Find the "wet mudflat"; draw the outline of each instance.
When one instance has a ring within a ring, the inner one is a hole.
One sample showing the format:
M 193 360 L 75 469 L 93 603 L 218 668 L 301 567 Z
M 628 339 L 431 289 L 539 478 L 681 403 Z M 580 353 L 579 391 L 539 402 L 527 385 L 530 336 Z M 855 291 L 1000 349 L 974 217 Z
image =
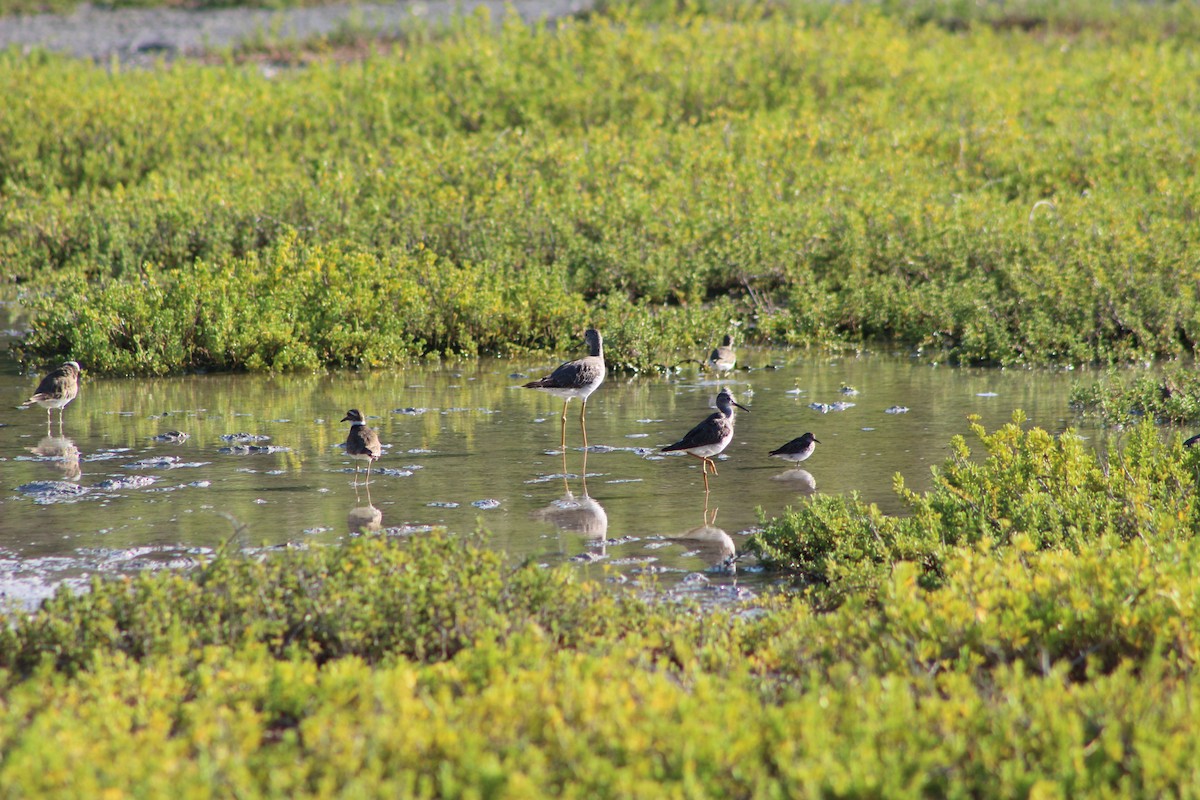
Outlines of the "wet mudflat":
M 418 536 L 436 525 L 464 533 L 486 528 L 491 545 L 513 556 L 548 564 L 570 561 L 592 571 L 609 564 L 612 580 L 655 581 L 663 587 L 726 596 L 763 589 L 775 579 L 730 558 L 759 523 L 759 511 L 775 516 L 813 493 L 857 493 L 894 514 L 902 510 L 892 492 L 893 474 L 902 473 L 909 488 L 925 489 L 953 434 L 967 432 L 967 415 L 978 414 L 989 429 L 1008 421 L 1016 407 L 1051 432 L 1077 423 L 1065 402 L 1075 373 L 975 370 L 925 366 L 900 356 L 817 356 L 807 353 L 745 350 L 741 368 L 720 378 L 695 368 L 673 377 L 609 378 L 588 404 L 589 451 L 582 450 L 576 400 L 569 405 L 566 452 L 559 449 L 561 399 L 519 387 L 555 367 L 555 362 L 481 360 L 384 372 L 273 376 L 223 375 L 157 379 L 98 379 L 85 374 L 78 398 L 67 407 L 61 435 L 56 411 L 48 434 L 45 409 L 17 407 L 36 387 L 37 376 L 19 375 L 10 363 L 0 378 L 0 548 L 0 591 L 24 603 L 34 602 L 63 581 L 79 582 L 94 573 L 183 567 L 230 539 L 240 547 L 315 546 L 372 529 L 395 536 Z M 721 385 L 752 412 L 737 412 L 734 440 L 720 457 L 706 496 L 698 458 L 657 452 L 707 416 Z M 349 427 L 341 419 L 349 408 L 360 408 L 385 445 L 367 483 L 341 449 Z M 790 464 L 767 453 L 809 430 L 821 441 L 809 460 Z

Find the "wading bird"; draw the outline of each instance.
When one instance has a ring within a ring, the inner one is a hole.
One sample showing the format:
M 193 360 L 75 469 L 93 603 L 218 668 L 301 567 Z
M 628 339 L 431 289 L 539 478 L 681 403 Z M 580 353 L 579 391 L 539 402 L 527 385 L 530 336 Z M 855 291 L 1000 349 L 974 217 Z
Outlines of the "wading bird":
M 50 429 L 52 409 L 56 408 L 60 409 L 60 432 L 62 427 L 64 409 L 78 394 L 80 372 L 81 368 L 77 361 L 67 361 L 44 377 L 39 384 L 35 392 L 24 405 L 35 403 L 47 409 L 47 425 Z
M 355 460 L 355 483 L 357 487 L 360 461 L 367 461 L 367 479 L 368 485 L 372 463 L 381 456 L 381 445 L 379 437 L 376 431 L 366 425 L 364 417 L 358 409 L 350 409 L 341 420 L 352 422 L 345 444 L 346 455 Z
M 585 333 L 585 340 L 589 349 L 589 356 L 562 364 L 547 377 L 525 384 L 523 388 L 538 389 L 564 399 L 561 427 L 561 447 L 565 450 L 565 432 L 568 403 L 574 397 L 579 397 L 581 401 L 580 421 L 584 448 L 588 447 L 585 419 L 587 399 L 604 381 L 606 372 L 603 356 L 602 337 L 597 329 L 588 329 Z
M 732 348 L 733 340 L 732 335 L 726 334 L 723 339 L 721 345 L 715 348 L 710 355 L 708 362 L 709 367 L 715 371 L 720 372 L 727 372 L 732 370 L 736 364 L 736 356 L 733 346 Z
M 802 462 L 809 458 L 815 450 L 815 445 L 820 443 L 811 432 L 806 432 L 801 436 L 788 442 L 775 450 L 768 454 L 791 462 Z
M 661 452 L 683 451 L 702 460 L 702 468 L 706 493 L 709 489 L 708 474 L 710 468 L 714 476 L 718 474 L 712 457 L 722 452 L 732 439 L 734 431 L 734 406 L 749 412 L 749 409 L 736 402 L 727 388 L 722 388 L 716 399 L 717 411 L 696 426 L 677 442 L 662 448 Z

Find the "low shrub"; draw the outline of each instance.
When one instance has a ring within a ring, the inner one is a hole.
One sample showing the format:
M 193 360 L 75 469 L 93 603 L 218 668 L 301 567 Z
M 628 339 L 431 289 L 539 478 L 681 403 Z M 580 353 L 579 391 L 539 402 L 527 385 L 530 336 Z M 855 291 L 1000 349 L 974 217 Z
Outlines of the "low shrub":
M 1147 418 L 1159 423 L 1182 425 L 1200 423 L 1200 378 L 1190 366 L 1174 365 L 1164 369 L 1130 374 L 1110 370 L 1101 380 L 1076 382 L 1071 388 L 1070 405 L 1086 417 L 1094 418 L 1109 426 L 1124 426 Z
M 472 15 L 436 32 L 415 30 L 392 49 L 348 64 L 330 59 L 265 75 L 254 66 L 181 62 L 150 70 L 114 70 L 51 56 L 0 55 L 0 177 L 0 262 L 5 282 L 20 285 L 29 322 L 47 319 L 18 353 L 27 362 L 77 358 L 98 372 L 368 365 L 427 354 L 488 352 L 510 346 L 563 347 L 562 318 L 573 336 L 591 314 L 607 316 L 630 349 L 609 348 L 620 367 L 662 368 L 736 321 L 747 343 L 858 346 L 881 341 L 970 364 L 1116 364 L 1189 354 L 1200 333 L 1192 265 L 1195 171 L 1183 168 L 1195 154 L 1190 51 L 1197 29 L 1182 6 L 1129 5 L 1125 16 L 1090 2 L 1073 9 L 1096 24 L 1000 26 L 992 8 L 955 5 L 923 19 L 892 5 L 775 4 L 745 8 L 721 3 L 641 11 L 621 5 L 552 27 Z M 176 318 L 194 293 L 206 302 L 226 287 L 227 314 L 243 328 L 260 318 L 264 341 L 251 349 L 231 335 L 195 344 L 190 314 L 154 333 L 142 321 Z M 281 249 L 298 248 L 356 277 L 364 308 L 331 293 L 328 307 L 302 295 L 307 268 L 280 258 Z M 359 326 L 380 306 L 406 322 L 423 321 L 414 298 L 394 293 L 414 281 L 428 293 L 430 334 L 388 333 L 364 342 Z M 63 283 L 77 295 L 139 323 L 136 330 L 60 312 Z M 278 268 L 297 290 L 262 279 L 262 270 Z M 288 317 L 297 300 L 315 323 Z M 1064 18 L 1038 2 L 1033 17 Z M 73 325 L 102 329 L 80 342 Z
M 61 349 L 74 353 L 98 373 L 161 374 L 185 370 L 290 370 L 332 367 L 370 368 L 433 354 L 507 355 L 515 351 L 565 342 L 587 316 L 583 303 L 547 270 L 509 271 L 492 265 L 458 266 L 443 264 L 428 250 L 412 257 L 396 252 L 382 260 L 354 247 L 306 246 L 295 235 L 281 240 L 263 254 L 217 265 L 200 261 L 187 270 L 142 269 L 139 280 L 92 282 L 77 274 L 58 281 L 53 296 L 36 306 L 29 333 L 17 347 L 22 359 L 40 360 Z
M 12 679 L 30 675 L 45 665 L 70 675 L 86 668 L 99 653 L 120 654 L 133 660 L 198 651 L 211 646 L 236 648 L 255 643 L 277 658 L 302 657 L 320 663 L 353 656 L 368 663 L 399 657 L 432 661 L 446 659 L 483 638 L 505 636 L 507 630 L 536 626 L 565 642 L 574 636 L 609 628 L 606 613 L 618 618 L 618 607 L 594 586 L 576 584 L 565 574 L 529 566 L 506 570 L 501 555 L 464 539 L 436 533 L 400 547 L 381 539 L 359 539 L 335 548 L 277 553 L 253 560 L 226 548 L 197 572 L 93 580 L 90 591 L 80 594 L 64 588 L 31 614 L 0 632 L 0 665 Z
M 0 784 L 29 796 L 179 792 L 189 796 L 314 796 L 386 792 L 417 796 L 777 796 L 846 794 L 1010 796 L 1034 791 L 1111 796 L 1187 793 L 1195 788 L 1196 738 L 1191 705 L 1197 701 L 1195 555 L 1191 542 L 1152 544 L 1106 536 L 1083 553 L 1040 550 L 1022 535 L 1003 548 L 986 539 L 945 553 L 945 581 L 935 589 L 922 588 L 917 567 L 902 561 L 871 596 L 855 595 L 832 611 L 820 612 L 800 598 L 767 597 L 750 607 L 703 612 L 674 603 L 646 603 L 621 590 L 577 584 L 561 571 L 523 568 L 513 571 L 461 541 L 361 539 L 313 553 L 277 553 L 260 562 L 221 554 L 209 568 L 189 575 L 156 574 L 131 584 L 101 582 L 69 603 L 62 594 L 33 614 L 12 617 L 2 647 L 8 664 L 0 700 Z M 51 653 L 57 640 L 75 655 L 13 660 L 16 642 Z
M 975 421 L 971 428 L 984 450 L 982 460 L 973 454 L 962 437 L 954 438 L 952 456 L 934 472 L 934 488 L 920 495 L 907 489 L 898 475 L 895 488 L 907 507 L 907 515 L 892 518 L 855 498 L 818 497 L 769 524 L 748 542 L 748 548 L 770 567 L 793 571 L 828 591 L 832 598 L 877 590 L 890 577 L 893 563 L 901 561 L 914 563 L 923 586 L 937 587 L 946 579 L 945 556 L 959 546 L 987 542 L 1002 551 L 1016 539 L 1038 550 L 1068 550 L 1079 553 L 1105 539 L 1167 541 L 1191 539 L 1200 528 L 1200 513 L 1196 500 L 1196 480 L 1200 473 L 1200 457 L 1175 445 L 1163 445 L 1153 424 L 1146 421 L 1131 430 L 1123 450 L 1099 455 L 1070 430 L 1056 437 L 1039 428 L 1023 429 L 1024 416 L 1016 411 L 1013 422 L 989 434 Z

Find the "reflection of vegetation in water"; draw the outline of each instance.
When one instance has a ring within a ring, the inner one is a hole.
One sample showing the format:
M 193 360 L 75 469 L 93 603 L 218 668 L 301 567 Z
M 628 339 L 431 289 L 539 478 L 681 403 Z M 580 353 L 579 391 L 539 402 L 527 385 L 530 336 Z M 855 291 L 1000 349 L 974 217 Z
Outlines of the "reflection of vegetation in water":
M 0 58 L 4 119 L 6 194 L 18 199 L 2 227 L 7 275 L 24 283 L 37 323 L 20 353 L 26 361 L 51 361 L 67 352 L 99 374 L 150 374 L 191 370 L 305 370 L 326 366 L 376 367 L 427 354 L 575 351 L 579 329 L 590 322 L 604 330 L 615 367 L 650 369 L 704 353 L 737 321 L 747 341 L 807 344 L 885 339 L 971 363 L 1113 362 L 1179 354 L 1200 338 L 1186 265 L 1197 263 L 1192 204 L 1198 172 L 1178 167 L 1196 154 L 1191 49 L 1197 26 L 1182 4 L 1130 4 L 1119 15 L 1099 2 L 1070 5 L 1082 24 L 1058 26 L 1061 12 L 997 30 L 971 22 L 996 16 L 981 5 L 954 4 L 966 19 L 939 27 L 892 5 L 770 4 L 768 13 L 722 6 L 659 14 L 652 24 L 624 11 L 548 29 L 472 18 L 439 37 L 415 37 L 400 57 L 378 56 L 350 65 L 327 63 L 269 78 L 234 66 L 173 65 L 171 69 L 120 73 L 46 56 Z
M 191 434 L 187 448 L 210 448 L 219 442 L 218 437 L 239 432 L 272 436 L 270 443 L 293 448 L 290 452 L 266 456 L 298 470 L 308 455 L 328 452 L 345 440 L 345 427 L 337 422 L 349 407 L 360 406 L 385 443 L 393 446 L 392 463 L 410 448 L 461 452 L 481 449 L 480 436 L 498 421 L 494 412 L 511 389 L 509 383 L 492 375 L 476 380 L 479 363 L 464 363 L 462 371 L 425 368 L 387 373 L 278 374 L 271 376 L 210 375 L 165 379 L 112 380 L 99 378 L 85 384 L 82 396 L 87 408 L 75 424 L 67 424 L 67 433 L 91 440 L 106 438 L 115 445 L 144 446 L 153 436 L 174 428 Z M 502 362 L 486 362 L 492 368 L 503 369 Z M 175 445 L 163 444 L 160 448 L 168 452 Z

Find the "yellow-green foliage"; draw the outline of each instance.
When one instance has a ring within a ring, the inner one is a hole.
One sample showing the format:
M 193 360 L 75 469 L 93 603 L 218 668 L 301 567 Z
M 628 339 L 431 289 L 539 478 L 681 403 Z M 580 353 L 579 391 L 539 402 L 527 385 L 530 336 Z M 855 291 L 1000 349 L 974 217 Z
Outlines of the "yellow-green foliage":
M 1176 365 L 1165 370 L 1132 375 L 1110 370 L 1101 380 L 1076 383 L 1072 388 L 1070 400 L 1072 406 L 1085 415 L 1096 417 L 1104 424 L 1121 425 L 1143 418 L 1169 423 L 1200 423 L 1200 377 L 1190 364 L 1186 366 Z
M 985 543 L 1004 549 L 1018 541 L 1023 549 L 1084 551 L 1110 540 L 1148 539 L 1159 544 L 1192 539 L 1200 528 L 1200 513 L 1196 501 L 1200 457 L 1176 443 L 1164 446 L 1150 420 L 1132 429 L 1123 450 L 1100 457 L 1071 431 L 1056 437 L 1039 428 L 1022 429 L 1023 415 L 1016 411 L 1013 422 L 990 434 L 975 422 L 971 427 L 983 446 L 985 458 L 975 458 L 961 436 L 954 439 L 952 457 L 934 473 L 934 489 L 921 495 L 907 489 L 898 475 L 896 489 L 910 513 L 893 518 L 854 498 L 821 496 L 775 520 L 749 541 L 749 548 L 770 566 L 794 571 L 824 588 L 830 601 L 855 592 L 870 593 L 885 583 L 895 560 L 917 564 L 923 585 L 938 586 L 946 579 L 945 557 L 959 546 Z
M 779 5 L 771 15 L 721 8 L 665 12 L 649 22 L 623 10 L 549 28 L 471 18 L 434 37 L 418 33 L 386 55 L 262 75 L 255 67 L 180 63 L 149 71 L 115 71 L 45 56 L 0 56 L 0 258 L 7 279 L 26 282 L 30 318 L 47 313 L 60 275 L 75 292 L 86 279 L 90 301 L 117 309 L 142 302 L 148 314 L 166 307 L 174 282 L 207 298 L 221 288 L 207 273 L 251 271 L 297 233 L 303 245 L 374 270 L 450 271 L 473 283 L 494 275 L 527 291 L 548 291 L 558 315 L 587 305 L 620 318 L 639 302 L 672 309 L 662 328 L 696 343 L 736 316 L 761 340 L 795 344 L 882 338 L 948 352 L 960 361 L 1003 363 L 1115 362 L 1187 352 L 1200 337 L 1192 227 L 1197 195 L 1194 8 L 1174 7 L 1172 25 L 1139 6 L 1120 20 L 1091 9 L 1106 24 L 1077 26 L 923 25 L 910 14 L 822 4 L 820 13 Z M 428 341 L 388 340 L 346 357 L 319 341 L 354 327 L 355 304 L 335 298 L 309 341 L 281 342 L 240 357 L 209 356 L 167 334 L 165 369 L 376 363 L 424 352 L 473 352 L 492 341 L 544 347 L 562 343 L 524 308 L 495 316 L 490 299 L 464 303 L 466 316 L 484 320 L 482 333 L 450 322 Z M 62 313 L 21 352 L 26 361 L 70 355 L 116 371 L 148 369 L 135 341 L 117 336 L 71 339 L 72 314 Z M 653 354 L 628 360 L 634 368 L 669 362 L 675 334 L 644 342 Z M 261 301 L 230 293 L 231 314 L 242 319 L 261 313 Z M 132 299 L 151 275 L 164 294 Z M 396 303 L 385 290 L 366 289 L 370 303 Z M 720 299 L 724 304 L 710 315 L 688 310 Z M 269 339 L 294 335 L 273 318 Z
M 144 268 L 137 282 L 115 280 L 98 285 L 76 274 L 57 283 L 54 296 L 69 301 L 48 303 L 34 320 L 21 351 L 43 352 L 57 346 L 72 352 L 86 352 L 99 372 L 156 374 L 191 368 L 244 369 L 313 369 L 323 365 L 369 367 L 430 353 L 503 353 L 534 343 L 577 337 L 580 320 L 588 315 L 583 302 L 542 270 L 509 270 L 443 263 L 428 250 L 410 255 L 393 249 L 386 259 L 332 245 L 305 246 L 292 234 L 274 243 L 268 250 L 216 265 L 201 260 L 185 269 Z
M 674 603 L 655 604 L 532 566 L 510 571 L 495 557 L 454 539 L 360 540 L 318 552 L 281 554 L 253 563 L 224 552 L 201 572 L 96 583 L 85 597 L 60 595 L 33 615 L 13 614 L 0 647 L 8 666 L 0 694 L 0 784 L 25 796 L 180 793 L 186 796 L 321 797 L 335 794 L 518 797 L 805 796 L 1187 796 L 1199 788 L 1200 739 L 1191 710 L 1199 699 L 1196 558 L 1192 541 L 1160 543 L 1105 537 L 1085 552 L 1040 551 L 1022 536 L 1005 548 L 986 540 L 947 553 L 943 586 L 922 589 L 914 566 L 899 561 L 871 600 L 861 593 L 824 614 L 797 597 L 763 600 L 756 609 L 700 612 Z
M 602 611 L 610 605 L 596 590 L 565 586 L 566 575 L 525 568 L 503 580 L 500 555 L 466 541 L 431 534 L 404 549 L 362 540 L 328 551 L 289 554 L 258 561 L 222 554 L 198 573 L 93 582 L 90 593 L 60 592 L 20 625 L 0 632 L 0 667 L 25 676 L 45 662 L 69 674 L 86 667 L 96 651 L 120 652 L 136 659 L 214 645 L 237 647 L 249 643 L 265 645 L 276 657 L 297 654 L 319 662 L 353 655 L 371 661 L 396 656 L 434 660 L 447 658 L 481 637 L 503 636 L 510 623 L 523 627 L 533 622 L 568 639 L 595 626 L 607 628 Z

